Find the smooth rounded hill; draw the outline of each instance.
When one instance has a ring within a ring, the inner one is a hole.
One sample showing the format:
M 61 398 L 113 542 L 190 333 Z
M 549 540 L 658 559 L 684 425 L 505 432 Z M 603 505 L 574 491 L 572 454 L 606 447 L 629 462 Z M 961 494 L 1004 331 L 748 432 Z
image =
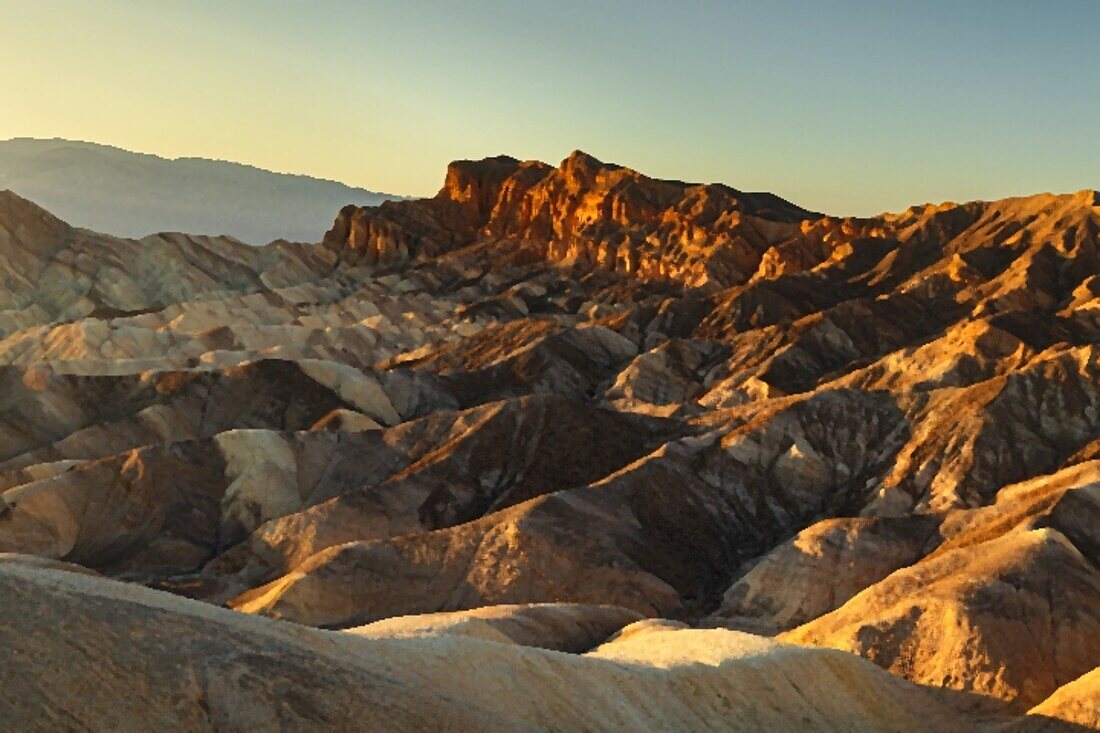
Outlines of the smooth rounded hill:
M 624 634 L 582 657 L 453 634 L 372 640 L 352 632 L 324 632 L 241 615 L 150 590 L 56 570 L 0 565 L 0 610 L 6 619 L 0 634 L 9 661 L 0 699 L 7 723 L 26 731 L 50 731 L 76 724 L 80 728 L 115 731 L 244 729 L 417 731 L 440 726 L 472 730 L 606 729 L 745 730 L 767 729 L 913 731 L 929 724 L 949 728 L 966 727 L 968 718 L 931 694 L 840 652 L 800 648 L 724 630 L 694 631 L 659 629 Z

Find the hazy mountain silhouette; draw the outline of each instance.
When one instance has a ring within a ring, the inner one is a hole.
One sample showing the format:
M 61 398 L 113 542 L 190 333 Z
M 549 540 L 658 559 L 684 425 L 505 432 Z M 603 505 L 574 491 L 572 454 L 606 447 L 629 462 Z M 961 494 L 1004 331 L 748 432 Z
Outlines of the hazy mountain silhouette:
M 282 238 L 292 241 L 319 241 L 332 220 L 332 212 L 347 204 L 376 205 L 385 200 L 402 198 L 301 175 L 280 174 L 242 164 L 197 158 L 168 159 L 98 144 L 57 139 L 47 140 L 20 138 L 0 142 L 0 190 L 8 189 L 45 207 L 74 225 L 121 236 L 134 237 L 169 231 L 232 236 L 255 245 Z

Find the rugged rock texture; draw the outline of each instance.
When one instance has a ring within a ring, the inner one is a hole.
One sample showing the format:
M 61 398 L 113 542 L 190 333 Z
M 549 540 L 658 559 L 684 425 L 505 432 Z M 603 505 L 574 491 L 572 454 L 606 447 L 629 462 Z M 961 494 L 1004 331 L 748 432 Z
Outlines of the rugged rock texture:
M 835 609 L 864 589 L 879 582 L 896 570 L 911 564 L 924 555 L 931 541 L 939 539 L 935 516 L 926 515 L 913 517 L 848 518 L 824 520 L 811 526 L 752 564 L 751 569 L 726 591 L 720 607 L 713 616 L 715 623 L 741 625 L 772 633 L 799 625 Z
M 1100 613 L 1095 602 L 1100 593 L 1100 558 L 1096 543 L 1100 497 L 1100 462 L 1089 461 L 1048 476 L 1004 488 L 990 506 L 954 513 L 941 527 L 944 543 L 923 560 L 893 574 L 858 595 L 837 610 L 790 632 L 785 638 L 854 650 L 916 681 L 978 692 L 1011 702 L 1019 710 L 1035 704 L 1062 685 L 1093 668 L 1100 653 Z
M 977 546 L 945 552 L 897 572 L 853 598 L 841 608 L 789 633 L 784 639 L 851 650 L 915 681 L 982 693 L 1007 701 L 1023 711 L 1039 702 L 1054 690 L 1092 668 L 1100 654 L 1100 622 L 1095 601 L 1100 591 L 1100 574 L 1062 534 L 1050 528 L 1012 534 Z
M 175 236 L 125 241 L 73 228 L 12 194 L 0 198 L 0 550 L 48 565 L 60 563 L 249 613 L 342 631 L 337 637 L 397 635 L 411 650 L 494 639 L 494 665 L 523 665 L 539 647 L 585 652 L 640 615 L 664 631 L 644 646 L 665 664 L 747 643 L 746 631 L 853 652 L 902 677 L 950 692 L 984 716 L 1050 710 L 1013 725 L 1088 723 L 1088 685 L 1066 687 L 1100 663 L 1100 193 L 921 206 L 864 220 L 815 215 L 770 195 L 653 179 L 577 152 L 557 167 L 505 158 L 454 163 L 436 198 L 343 210 L 323 243 L 249 248 L 231 240 Z M 614 721 L 704 727 L 645 706 Z M 553 703 L 527 724 L 566 727 L 587 721 Z M 632 665 L 626 633 L 606 648 Z M 717 629 L 672 633 L 675 624 Z
M 730 284 L 747 279 L 770 246 L 799 233 L 799 223 L 814 215 L 771 194 L 746 194 L 721 185 L 696 185 L 651 179 L 625 167 L 605 164 L 577 150 L 556 169 L 540 162 L 521 162 L 505 156 L 482 161 L 461 161 L 450 164 L 443 188 L 433 200 L 415 206 L 345 207 L 325 241 L 354 258 L 384 264 L 433 255 L 482 240 L 516 239 L 529 254 L 549 261 L 621 272 L 644 278 L 673 278 L 693 286 L 711 282 Z

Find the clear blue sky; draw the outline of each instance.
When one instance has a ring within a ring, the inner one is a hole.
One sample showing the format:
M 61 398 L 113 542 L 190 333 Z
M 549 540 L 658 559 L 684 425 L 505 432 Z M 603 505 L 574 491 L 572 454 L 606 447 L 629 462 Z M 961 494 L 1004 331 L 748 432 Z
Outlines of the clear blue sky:
M 301 172 L 395 193 L 430 194 L 439 187 L 447 161 L 502 153 L 557 162 L 575 147 L 660 177 L 724 182 L 739 188 L 774 191 L 805 206 L 840 214 L 868 214 L 918 203 L 1100 187 L 1100 0 L 906 2 L 841 0 L 814 2 L 425 1 L 129 0 L 0 0 L 0 138 L 19 136 L 80 138 L 146 152 L 232 159 L 282 171 Z

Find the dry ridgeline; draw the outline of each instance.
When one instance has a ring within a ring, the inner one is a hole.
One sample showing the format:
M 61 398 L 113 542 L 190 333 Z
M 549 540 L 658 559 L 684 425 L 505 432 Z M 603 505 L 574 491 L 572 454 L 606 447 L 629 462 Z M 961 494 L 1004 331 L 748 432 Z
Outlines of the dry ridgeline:
M 576 152 L 558 166 L 501 158 L 453 163 L 436 198 L 343 209 L 321 244 L 249 247 L 229 239 L 166 234 L 130 241 L 73 228 L 13 193 L 0 197 L 0 718 L 17 730 L 947 730 L 1092 730 L 1100 725 L 1100 193 L 918 207 L 869 219 L 840 219 L 804 210 L 772 195 L 654 179 Z

